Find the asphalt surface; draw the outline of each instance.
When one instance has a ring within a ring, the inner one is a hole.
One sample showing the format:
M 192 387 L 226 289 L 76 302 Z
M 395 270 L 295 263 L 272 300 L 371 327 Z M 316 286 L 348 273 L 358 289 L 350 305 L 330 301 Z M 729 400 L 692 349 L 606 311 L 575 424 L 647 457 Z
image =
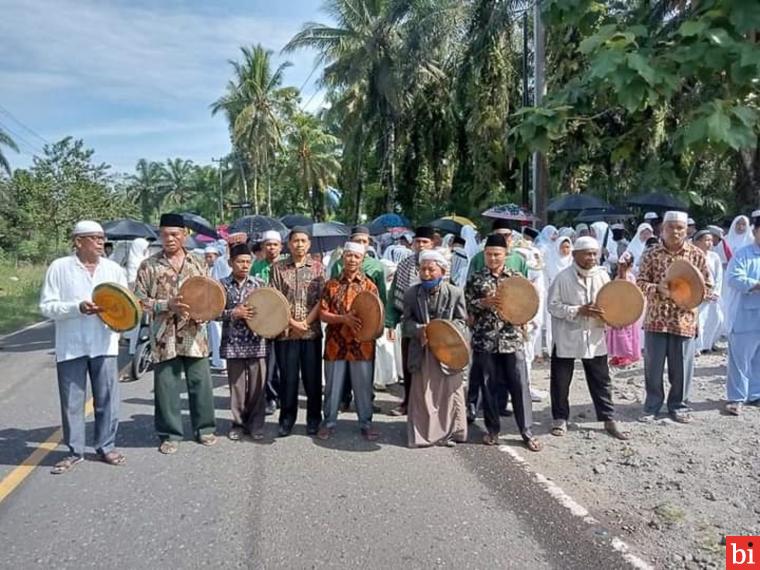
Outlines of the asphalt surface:
M 118 444 L 128 463 L 120 468 L 89 460 L 62 476 L 49 475 L 50 467 L 66 453 L 63 447 L 49 454 L 22 484 L 0 504 L 0 568 L 162 567 L 167 568 L 417 568 L 614 569 L 628 567 L 620 554 L 613 550 L 606 528 L 589 525 L 569 512 L 536 483 L 534 475 L 507 453 L 475 444 L 423 450 L 406 449 L 404 419 L 375 415 L 383 437 L 374 444 L 360 439 L 353 412 L 341 416 L 336 437 L 325 443 L 306 437 L 303 420 L 290 438 L 275 439 L 276 421 L 268 417 L 266 443 L 232 442 L 222 437 L 216 446 L 208 449 L 187 440 L 174 457 L 158 454 L 153 430 L 152 373 L 140 381 L 121 384 L 122 408 Z M 50 324 L 0 340 L 0 481 L 60 426 Z M 229 396 L 224 377 L 215 377 L 219 435 L 229 429 Z M 504 444 L 520 447 L 512 421 Z M 379 393 L 378 402 L 385 411 L 392 406 L 390 395 Z M 479 441 L 480 431 L 472 430 L 470 441 Z

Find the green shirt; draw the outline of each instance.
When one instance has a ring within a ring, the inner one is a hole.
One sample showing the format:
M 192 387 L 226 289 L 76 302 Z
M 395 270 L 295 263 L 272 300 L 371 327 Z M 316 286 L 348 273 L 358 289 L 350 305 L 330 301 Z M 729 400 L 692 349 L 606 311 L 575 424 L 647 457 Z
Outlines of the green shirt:
M 385 277 L 385 269 L 382 263 L 376 259 L 365 255 L 362 265 L 362 272 L 376 285 L 381 302 L 385 305 L 386 303 L 387 291 Z M 343 271 L 344 264 L 342 259 L 333 264 L 330 277 L 334 279 L 339 278 Z
M 272 264 L 265 258 L 260 260 L 256 260 L 251 266 L 250 275 L 260 278 L 264 283 L 269 284 L 270 279 L 270 275 Z
M 524 257 L 516 253 L 511 253 L 506 256 L 504 267 L 512 270 L 518 272 L 526 278 L 528 275 L 528 267 L 527 262 Z M 479 251 L 470 262 L 468 273 L 468 280 L 476 272 L 485 267 L 484 251 Z

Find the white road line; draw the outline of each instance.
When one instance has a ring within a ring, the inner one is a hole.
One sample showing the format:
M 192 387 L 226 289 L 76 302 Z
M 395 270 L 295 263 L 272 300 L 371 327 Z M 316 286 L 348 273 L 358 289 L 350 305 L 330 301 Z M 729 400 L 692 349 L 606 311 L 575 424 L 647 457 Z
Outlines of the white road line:
M 588 524 L 593 525 L 599 524 L 598 520 L 591 516 L 588 510 L 576 501 L 554 482 L 531 468 L 526 460 L 515 450 L 511 447 L 506 445 L 500 445 L 499 450 L 508 454 L 525 469 L 533 474 L 535 478 L 548 494 L 574 515 Z M 629 545 L 617 537 L 612 537 L 611 545 L 614 550 L 620 553 L 630 565 L 638 570 L 654 570 L 652 566 L 631 552 Z
M 11 337 L 22 333 L 42 326 L 53 321 L 50 319 L 45 319 L 22 328 L 4 335 L 0 336 L 0 343 Z

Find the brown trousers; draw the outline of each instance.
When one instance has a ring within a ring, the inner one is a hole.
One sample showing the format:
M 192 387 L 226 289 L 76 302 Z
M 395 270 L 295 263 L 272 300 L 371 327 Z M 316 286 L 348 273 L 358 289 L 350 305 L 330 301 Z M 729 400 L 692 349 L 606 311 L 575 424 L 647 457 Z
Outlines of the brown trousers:
M 248 359 L 227 359 L 227 368 L 231 399 L 230 405 L 233 418 L 233 426 L 243 428 L 250 434 L 262 433 L 265 421 L 266 395 L 265 389 L 266 385 L 267 370 L 265 358 L 252 358 Z

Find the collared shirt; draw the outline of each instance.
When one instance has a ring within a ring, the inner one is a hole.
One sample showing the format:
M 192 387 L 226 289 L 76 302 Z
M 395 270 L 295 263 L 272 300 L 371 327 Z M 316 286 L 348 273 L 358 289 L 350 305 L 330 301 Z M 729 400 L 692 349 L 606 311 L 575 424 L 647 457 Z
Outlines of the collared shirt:
M 95 286 L 102 283 L 111 282 L 127 287 L 125 270 L 116 263 L 105 258 L 99 260 L 92 275 L 75 254 L 54 260 L 47 270 L 42 289 L 39 307 L 42 315 L 55 321 L 55 341 L 56 361 L 61 362 L 82 357 L 117 356 L 119 334 L 112 331 L 95 315 L 85 315 L 80 312 L 79 305 L 84 301 L 92 301 L 92 292 Z
M 337 279 L 330 279 L 325 286 L 321 300 L 321 310 L 340 315 L 344 315 L 348 313 L 354 300 L 359 293 L 365 291 L 378 295 L 377 287 L 367 276 L 360 272 L 351 281 L 343 274 Z M 357 342 L 352 332 L 344 325 L 332 324 L 327 326 L 324 359 L 328 361 L 344 360 L 349 361 L 370 361 L 374 359 L 374 342 Z
M 465 293 L 468 314 L 475 320 L 472 326 L 472 350 L 476 352 L 499 353 L 514 353 L 523 348 L 524 340 L 522 329 L 504 321 L 493 308 L 483 307 L 482 299 L 494 295 L 499 285 L 507 278 L 521 274 L 513 270 L 504 267 L 498 276 L 494 276 L 486 266 L 469 278 Z
M 754 243 L 743 247 L 736 252 L 728 266 L 726 274 L 730 297 L 736 296 L 735 301 L 730 302 L 727 308 L 730 333 L 755 333 L 755 340 L 760 329 L 760 291 L 752 290 L 760 281 L 760 245 Z
M 257 260 L 252 264 L 250 272 L 251 275 L 260 279 L 265 283 L 269 283 L 270 281 L 271 269 L 274 263 L 265 258 L 263 259 Z
M 162 250 L 150 257 L 142 263 L 138 271 L 134 294 L 142 301 L 144 308 L 152 313 L 151 336 L 153 357 L 159 363 L 179 356 L 202 358 L 209 356 L 209 349 L 206 326 L 191 319 L 183 318 L 168 309 L 168 300 L 177 296 L 181 285 L 187 279 L 194 276 L 208 276 L 208 269 L 203 258 L 186 252 L 185 259 L 178 273 L 174 268 Z
M 387 297 L 385 268 L 381 262 L 366 255 L 362 263 L 361 271 L 374 283 L 377 288 L 381 302 L 385 305 Z M 330 277 L 334 279 L 340 278 L 343 272 L 344 266 L 343 260 L 339 259 L 332 267 Z
M 678 307 L 671 299 L 662 297 L 657 290 L 657 286 L 664 278 L 668 270 L 675 259 L 683 259 L 693 264 L 703 276 L 708 294 L 712 287 L 712 279 L 706 261 L 704 253 L 698 248 L 689 242 L 685 242 L 683 247 L 678 252 L 672 252 L 662 244 L 657 244 L 643 254 L 637 278 L 637 284 L 647 298 L 648 303 L 643 329 L 648 332 L 666 333 L 686 337 L 696 337 L 698 318 L 698 309 L 688 310 Z
M 510 252 L 505 259 L 505 268 L 509 269 L 518 273 L 527 278 L 528 270 L 528 266 L 524 257 L 514 252 Z M 473 274 L 482 270 L 485 266 L 485 255 L 483 250 L 480 250 L 470 261 L 468 271 L 468 278 L 472 276 Z
M 267 356 L 267 343 L 265 339 L 253 333 L 247 325 L 245 320 L 232 318 L 231 313 L 238 305 L 243 304 L 250 293 L 255 289 L 265 285 L 260 279 L 249 276 L 240 284 L 231 275 L 219 281 L 225 290 L 226 298 L 226 306 L 220 318 L 223 322 L 221 335 L 220 354 L 223 359 L 242 359 L 263 358 Z
M 319 303 L 324 285 L 324 271 L 321 263 L 307 256 L 301 266 L 297 267 L 294 261 L 290 258 L 278 262 L 272 266 L 270 276 L 270 284 L 284 295 L 288 300 L 291 312 L 291 318 L 297 321 L 304 321 L 315 306 Z M 321 337 L 321 326 L 320 321 L 317 317 L 311 324 L 309 331 L 295 335 L 289 327 L 278 339 L 283 340 L 309 340 Z
M 548 310 L 552 318 L 553 347 L 558 358 L 572 358 L 589 359 L 607 354 L 605 323 L 599 319 L 579 316 L 578 311 L 581 306 L 595 302 L 600 289 L 610 281 L 607 271 L 600 267 L 594 272 L 587 276 L 582 275 L 574 264 L 560 272 L 551 285 L 548 296 Z

